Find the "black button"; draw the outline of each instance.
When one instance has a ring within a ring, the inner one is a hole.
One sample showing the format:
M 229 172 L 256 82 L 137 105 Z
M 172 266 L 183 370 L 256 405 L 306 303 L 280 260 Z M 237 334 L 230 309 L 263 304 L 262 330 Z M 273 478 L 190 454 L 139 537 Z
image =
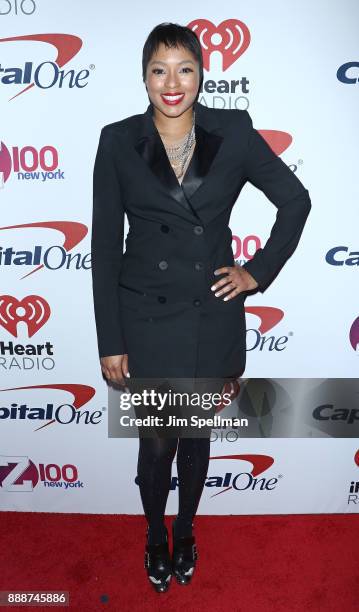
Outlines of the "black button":
M 194 306 L 200 306 L 201 304 L 201 300 L 197 299 L 196 298 L 193 302 Z
M 167 261 L 163 260 L 164 261 L 160 261 L 158 265 L 161 270 L 164 270 L 168 268 L 168 265 Z
M 196 225 L 198 226 L 195 226 L 193 230 L 196 235 L 199 235 L 203 233 L 203 231 L 204 231 L 202 226 Z
M 165 303 L 167 300 L 165 296 L 158 296 L 158 301 L 161 303 Z
M 162 226 L 161 224 L 161 231 L 164 233 L 168 233 L 169 231 L 169 226 L 163 224 Z
M 203 268 L 203 263 L 201 262 L 196 262 L 195 265 L 195 269 L 198 270 L 202 270 Z

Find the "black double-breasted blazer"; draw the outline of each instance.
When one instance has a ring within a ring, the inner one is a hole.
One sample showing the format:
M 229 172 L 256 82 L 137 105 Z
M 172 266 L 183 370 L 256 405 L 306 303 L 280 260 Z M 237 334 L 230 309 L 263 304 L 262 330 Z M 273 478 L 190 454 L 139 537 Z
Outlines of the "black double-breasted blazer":
M 210 288 L 221 276 L 214 276 L 214 269 L 234 264 L 229 223 L 232 208 L 247 180 L 261 190 L 277 209 L 277 216 L 268 240 L 244 266 L 256 280 L 261 291 L 268 285 L 297 246 L 311 206 L 309 194 L 298 178 L 274 152 L 254 127 L 248 111 L 206 108 L 197 101 L 194 105 L 196 146 L 181 185 L 176 178 L 153 119 L 151 102 L 146 111 L 105 126 L 101 132 L 94 169 L 92 232 L 91 240 L 94 311 L 100 357 L 127 353 L 130 376 L 214 377 L 242 375 L 246 359 L 246 332 L 244 302 L 248 292 L 243 292 L 226 302 L 214 296 Z M 124 241 L 124 214 L 129 222 L 129 231 Z

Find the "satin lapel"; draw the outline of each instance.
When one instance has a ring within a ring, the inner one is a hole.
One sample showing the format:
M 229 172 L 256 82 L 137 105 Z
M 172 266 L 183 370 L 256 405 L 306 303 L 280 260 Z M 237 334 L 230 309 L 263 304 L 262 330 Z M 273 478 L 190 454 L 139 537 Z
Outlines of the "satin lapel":
M 155 133 L 141 140 L 135 147 L 138 152 L 157 178 L 166 189 L 169 195 L 175 199 L 179 204 L 193 214 L 195 214 L 190 204 L 187 200 L 175 174 L 170 164 L 164 147 L 161 139 L 159 135 Z
M 213 132 L 209 132 L 198 124 L 195 126 L 196 138 L 196 143 L 192 158 L 182 181 L 182 187 L 188 200 L 191 198 L 204 181 L 217 154 L 220 146 L 223 140 L 222 136 Z
M 168 159 L 162 140 L 152 119 L 152 103 L 148 106 L 147 111 L 142 115 L 143 121 L 141 132 L 138 140 L 135 144 L 135 148 L 157 178 L 165 188 L 168 194 L 193 218 L 201 219 L 191 199 L 197 190 L 203 183 L 217 154 L 223 139 L 221 131 L 213 116 L 208 114 L 208 110 L 196 101 L 195 105 L 196 113 L 196 123 L 195 127 L 196 143 L 192 157 L 181 184 L 180 184 Z

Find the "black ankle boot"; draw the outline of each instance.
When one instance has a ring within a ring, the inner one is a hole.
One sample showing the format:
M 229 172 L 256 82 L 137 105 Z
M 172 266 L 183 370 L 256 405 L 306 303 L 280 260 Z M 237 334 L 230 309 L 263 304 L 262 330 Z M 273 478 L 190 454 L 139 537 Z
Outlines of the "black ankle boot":
M 173 549 L 172 562 L 172 571 L 178 583 L 182 585 L 188 584 L 191 581 L 194 571 L 198 554 L 194 536 L 181 537 L 176 538 L 174 534 L 174 521 L 172 524 Z
M 168 533 L 166 527 L 166 542 L 158 544 L 148 544 L 148 529 L 147 527 L 147 541 L 145 550 L 144 567 L 146 568 L 148 577 L 156 592 L 165 592 L 168 590 L 170 583 L 172 574 L 171 559 L 168 544 Z

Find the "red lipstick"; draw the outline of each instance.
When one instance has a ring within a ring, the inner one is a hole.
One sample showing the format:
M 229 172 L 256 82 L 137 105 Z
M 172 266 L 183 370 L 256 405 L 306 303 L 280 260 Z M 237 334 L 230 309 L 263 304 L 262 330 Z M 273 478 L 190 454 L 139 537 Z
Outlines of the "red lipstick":
M 164 103 L 168 105 L 176 105 L 180 103 L 183 99 L 185 94 L 180 92 L 173 92 L 169 93 L 161 94 L 161 97 Z

